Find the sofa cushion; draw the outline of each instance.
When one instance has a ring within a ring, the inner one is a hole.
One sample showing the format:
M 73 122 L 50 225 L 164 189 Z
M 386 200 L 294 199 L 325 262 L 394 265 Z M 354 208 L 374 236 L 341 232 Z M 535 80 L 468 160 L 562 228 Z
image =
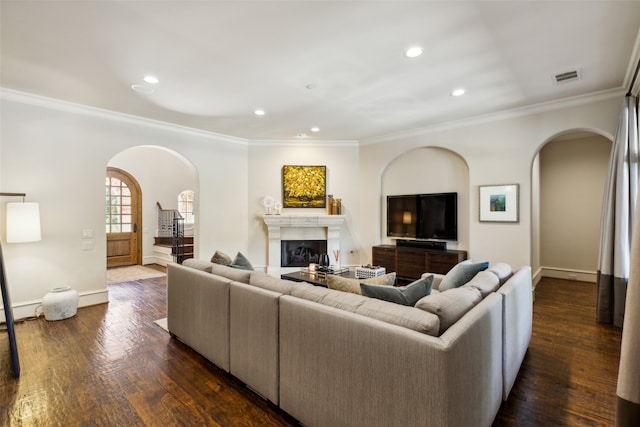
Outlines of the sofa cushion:
M 369 298 L 356 309 L 356 313 L 371 318 L 433 336 L 437 336 L 439 332 L 440 321 L 437 315 L 412 307 L 396 304 L 381 300 Z
M 344 292 L 348 292 L 358 294 L 362 294 L 360 286 L 361 283 L 374 284 L 390 286 L 395 285 L 396 273 L 392 272 L 384 275 L 365 279 L 346 278 L 338 275 L 327 275 L 327 284 L 328 288 Z
M 331 292 L 331 290 L 327 288 L 320 286 L 315 286 L 305 282 L 298 282 L 292 287 L 290 295 L 299 298 L 319 303 L 321 303 L 327 294 Z
M 490 293 L 495 291 L 499 288 L 500 284 L 498 277 L 493 273 L 486 270 L 478 273 L 468 282 L 461 287 L 473 287 L 479 290 L 483 299 L 485 297 Z
M 226 266 L 219 264 L 212 263 L 211 268 L 211 273 L 220 276 L 227 278 L 231 280 L 236 281 L 243 283 L 248 284 L 251 273 L 251 271 L 234 268 Z
M 302 282 L 295 283 L 292 289 L 291 296 L 355 313 L 430 335 L 437 336 L 439 329 L 439 319 L 436 315 L 418 309 L 350 293 L 330 289 Z
M 512 268 L 509 264 L 505 263 L 492 263 L 487 270 L 493 273 L 498 277 L 500 286 L 510 278 L 513 274 Z
M 230 256 L 220 251 L 217 250 L 211 258 L 211 262 L 214 263 L 224 265 L 229 265 L 233 262 Z
M 295 282 L 284 280 L 271 276 L 265 272 L 259 271 L 255 271 L 250 274 L 249 280 L 249 284 L 260 288 L 289 295 L 293 286 L 295 286 Z
M 476 263 L 468 261 L 463 261 L 452 268 L 445 276 L 442 280 L 438 288 L 441 291 L 443 291 L 459 287 L 463 285 L 469 281 L 480 271 L 486 270 L 489 264 L 488 262 Z
M 432 288 L 434 276 L 430 275 L 419 279 L 405 286 L 398 287 L 363 283 L 361 283 L 361 290 L 363 295 L 374 298 L 413 307 L 417 301 L 425 296 L 430 294 Z
M 254 271 L 253 267 L 249 261 L 242 253 L 238 252 L 235 257 L 229 265 L 230 267 L 240 269 Z
M 192 259 L 187 259 L 183 261 L 182 265 L 186 267 L 188 267 L 207 272 L 211 272 L 212 264 L 212 263 L 208 261 L 191 258 Z
M 415 307 L 433 314 L 437 315 L 440 321 L 439 330 L 439 336 L 443 333 L 452 325 L 478 303 L 483 299 L 479 290 L 473 287 L 459 287 L 427 296 L 423 298 L 416 303 Z

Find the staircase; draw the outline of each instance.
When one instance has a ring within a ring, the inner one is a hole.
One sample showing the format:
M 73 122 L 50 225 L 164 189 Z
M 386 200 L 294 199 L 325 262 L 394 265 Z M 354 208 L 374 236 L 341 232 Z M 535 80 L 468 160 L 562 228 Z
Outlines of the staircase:
M 184 236 L 184 219 L 178 211 L 173 209 L 163 209 L 159 202 L 157 203 L 158 211 L 158 229 L 154 244 L 154 252 L 156 256 L 164 261 L 162 264 L 166 265 L 166 262 L 171 261 L 181 264 L 185 259 L 194 258 L 194 241 L 193 236 Z
M 191 236 L 183 236 L 181 244 L 174 246 L 173 237 L 154 237 L 154 251 L 165 254 L 170 255 L 173 261 L 182 264 L 183 261 L 194 257 L 194 238 Z

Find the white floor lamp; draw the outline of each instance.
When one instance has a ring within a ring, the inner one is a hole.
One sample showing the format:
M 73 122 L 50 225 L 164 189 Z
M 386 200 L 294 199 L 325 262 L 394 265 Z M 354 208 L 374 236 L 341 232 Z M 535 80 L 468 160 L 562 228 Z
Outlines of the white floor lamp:
M 25 193 L 0 193 L 0 196 L 19 197 L 23 197 L 22 203 L 7 203 L 7 232 L 6 241 L 10 243 L 39 241 L 41 239 L 39 209 L 38 203 L 24 203 Z M 7 327 L 14 378 L 20 377 L 20 366 L 14 326 L 13 312 L 6 277 L 6 272 L 2 248 L 2 244 L 0 242 L 0 284 L 4 310 Z

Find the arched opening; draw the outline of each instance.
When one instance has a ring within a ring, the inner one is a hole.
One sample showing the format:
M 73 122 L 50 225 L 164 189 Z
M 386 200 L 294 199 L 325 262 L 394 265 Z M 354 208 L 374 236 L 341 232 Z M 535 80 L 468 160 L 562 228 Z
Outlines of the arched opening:
M 595 282 L 597 269 L 602 200 L 612 145 L 611 139 L 594 131 L 572 130 L 554 136 L 544 143 L 533 162 L 532 173 L 532 265 L 534 269 L 536 282 L 542 277 L 548 277 Z
M 388 163 L 381 177 L 380 224 L 381 242 L 386 243 L 393 243 L 387 235 L 386 225 L 387 219 L 386 199 L 391 195 L 438 193 L 454 192 L 458 193 L 458 241 L 447 243 L 449 249 L 467 249 L 469 242 L 470 206 L 469 169 L 465 160 L 455 152 L 440 147 L 422 147 L 405 152 Z
M 143 226 L 140 235 L 142 255 L 140 264 L 157 264 L 165 267 L 167 263 L 173 261 L 171 250 L 158 250 L 155 246 L 155 239 L 158 235 L 158 203 L 165 209 L 179 210 L 179 194 L 188 189 L 192 191 L 196 200 L 198 192 L 198 177 L 196 169 L 191 162 L 179 153 L 162 147 L 152 146 L 140 146 L 127 149 L 114 156 L 108 163 L 108 167 L 114 167 L 124 170 L 138 181 L 143 194 L 141 205 Z M 189 225 L 191 236 L 196 240 L 198 224 L 197 204 L 193 203 L 193 213 L 194 223 Z

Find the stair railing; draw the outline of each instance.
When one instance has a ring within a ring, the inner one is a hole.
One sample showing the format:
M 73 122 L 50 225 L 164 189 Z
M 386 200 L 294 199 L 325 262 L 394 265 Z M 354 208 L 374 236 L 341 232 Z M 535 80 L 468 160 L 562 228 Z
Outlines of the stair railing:
M 157 201 L 158 213 L 158 237 L 172 237 L 172 250 L 174 262 L 179 263 L 183 262 L 184 250 L 184 219 L 180 213 L 180 212 L 174 209 L 163 209 L 160 203 Z

